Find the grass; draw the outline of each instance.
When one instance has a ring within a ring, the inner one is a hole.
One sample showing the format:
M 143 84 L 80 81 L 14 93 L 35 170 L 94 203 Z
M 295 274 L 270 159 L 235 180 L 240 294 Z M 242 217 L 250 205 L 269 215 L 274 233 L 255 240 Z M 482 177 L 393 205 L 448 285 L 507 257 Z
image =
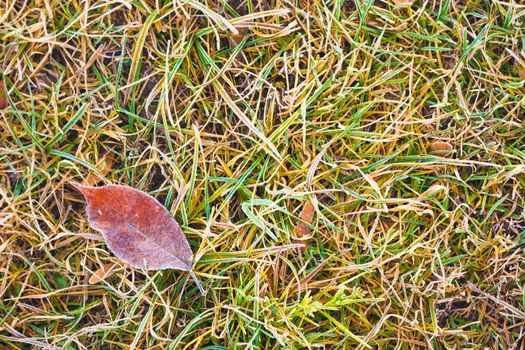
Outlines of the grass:
M 525 6 L 522 1 L 432 0 L 397 5 L 393 0 L 315 1 L 155 1 L 1 0 L 0 5 L 0 62 L 9 104 L 0 114 L 0 349 L 347 349 L 514 349 L 525 332 Z M 86 184 L 121 183 L 143 190 L 160 200 L 181 224 L 196 256 L 195 272 L 209 293 L 203 298 L 187 273 L 179 271 L 144 272 L 130 268 L 109 252 L 100 235 L 88 227 L 81 195 L 69 184 L 74 181 Z M 297 236 L 300 213 L 309 201 L 315 209 L 312 223 L 301 224 L 305 235 Z M 110 270 L 98 283 L 88 283 L 94 272 Z

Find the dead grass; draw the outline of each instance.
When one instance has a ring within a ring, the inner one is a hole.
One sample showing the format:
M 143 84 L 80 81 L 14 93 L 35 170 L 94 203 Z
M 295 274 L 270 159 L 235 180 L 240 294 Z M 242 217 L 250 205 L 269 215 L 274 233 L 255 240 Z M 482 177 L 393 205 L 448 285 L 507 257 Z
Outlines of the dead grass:
M 525 5 L 521 1 L 433 0 L 395 6 L 394 1 L 159 1 L 0 0 L 0 63 L 9 103 L 0 115 L 0 347 L 11 349 L 45 348 L 54 349 L 512 349 L 525 332 L 525 152 L 525 75 Z M 69 185 L 73 181 L 95 184 L 123 183 L 148 192 L 160 200 L 180 222 L 197 257 L 196 271 L 209 293 L 204 299 L 187 274 L 176 270 L 147 273 L 129 268 L 109 252 L 99 235 L 87 225 L 81 196 Z M 296 237 L 294 231 L 302 208 L 310 200 L 315 209 L 310 236 Z M 99 268 L 112 272 L 95 284 L 88 282 Z

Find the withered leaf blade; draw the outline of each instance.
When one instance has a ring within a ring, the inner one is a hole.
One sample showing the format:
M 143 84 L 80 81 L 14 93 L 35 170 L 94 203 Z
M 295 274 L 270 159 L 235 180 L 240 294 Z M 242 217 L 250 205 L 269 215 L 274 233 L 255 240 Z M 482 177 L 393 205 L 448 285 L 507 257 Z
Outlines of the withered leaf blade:
M 164 206 L 151 196 L 143 192 L 127 186 L 117 185 L 108 185 L 100 187 L 83 186 L 79 184 L 72 184 L 83 194 L 87 201 L 86 211 L 90 225 L 103 235 L 108 246 L 114 254 L 125 262 L 134 267 L 147 270 L 176 269 L 189 271 L 203 293 L 202 287 L 197 281 L 192 269 L 193 254 L 186 238 L 179 225 Z

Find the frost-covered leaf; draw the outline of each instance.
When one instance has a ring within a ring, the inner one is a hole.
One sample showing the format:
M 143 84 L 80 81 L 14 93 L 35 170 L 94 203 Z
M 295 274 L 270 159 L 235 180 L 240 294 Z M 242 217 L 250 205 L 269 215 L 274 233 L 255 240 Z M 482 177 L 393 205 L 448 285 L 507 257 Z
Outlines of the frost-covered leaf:
M 193 254 L 186 238 L 179 225 L 166 209 L 156 199 L 145 193 L 127 186 L 115 185 L 109 185 L 101 187 L 92 187 L 73 184 L 84 196 L 88 203 L 86 210 L 89 222 L 93 228 L 102 233 L 109 248 L 121 259 L 133 267 L 149 270 L 171 269 L 188 270 L 196 281 L 192 268 Z

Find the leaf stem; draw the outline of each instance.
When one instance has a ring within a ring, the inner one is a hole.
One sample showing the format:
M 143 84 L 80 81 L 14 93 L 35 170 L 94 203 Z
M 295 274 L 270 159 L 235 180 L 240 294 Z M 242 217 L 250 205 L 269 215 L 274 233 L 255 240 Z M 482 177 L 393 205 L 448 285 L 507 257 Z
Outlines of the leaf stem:
M 195 282 L 198 288 L 202 295 L 202 296 L 206 296 L 207 292 L 204 289 L 202 285 L 195 274 L 192 268 L 189 272 L 192 278 Z

